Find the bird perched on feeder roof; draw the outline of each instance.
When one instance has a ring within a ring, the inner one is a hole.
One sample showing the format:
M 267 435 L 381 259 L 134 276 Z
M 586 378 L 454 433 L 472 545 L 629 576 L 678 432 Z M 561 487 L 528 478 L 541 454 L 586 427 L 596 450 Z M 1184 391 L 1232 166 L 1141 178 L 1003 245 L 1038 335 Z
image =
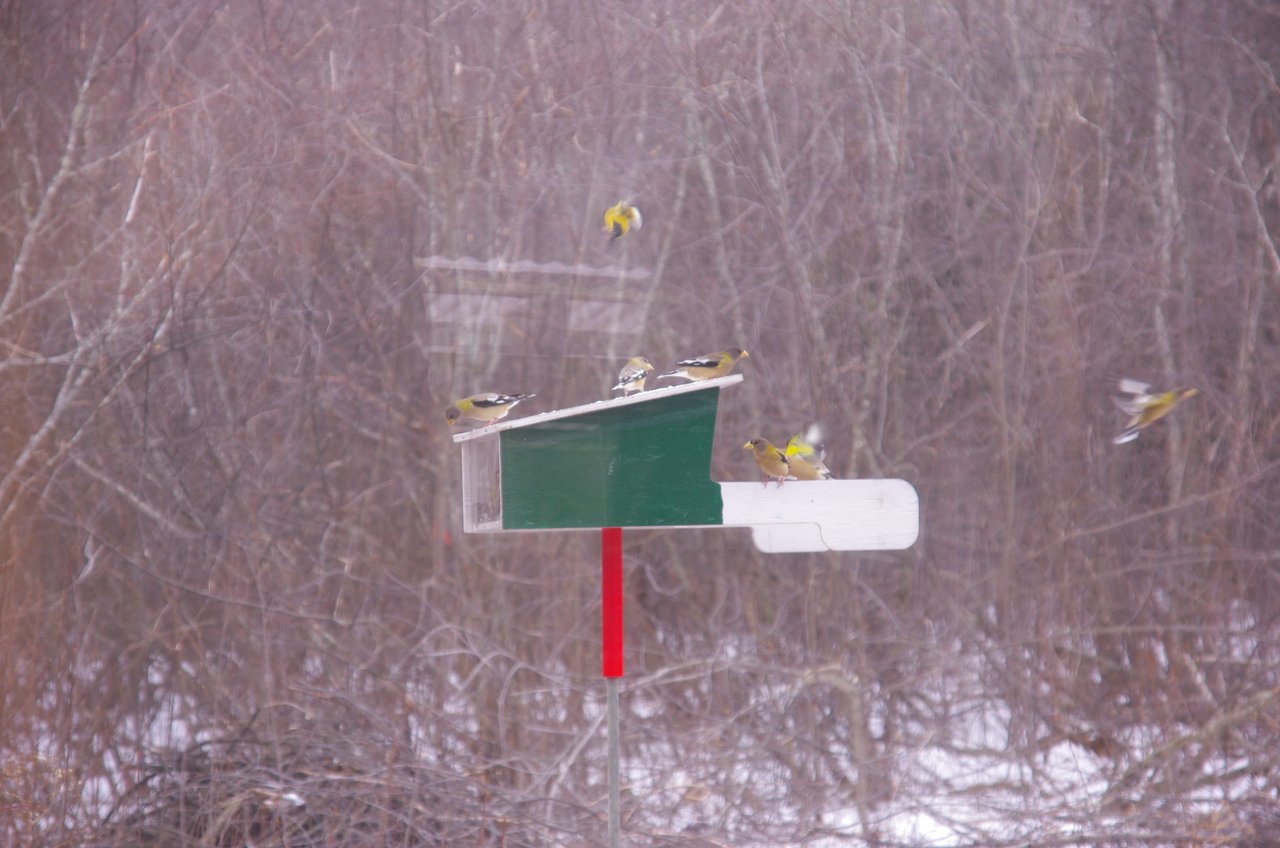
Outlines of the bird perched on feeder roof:
M 788 461 L 791 475 L 798 480 L 826 480 L 832 478 L 832 474 L 823 461 L 825 453 L 820 444 L 821 440 L 820 430 L 814 424 L 804 436 L 796 435 L 790 438 L 784 450 L 784 454 Z
M 731 372 L 740 359 L 749 357 L 748 351 L 734 347 L 713 354 L 677 361 L 674 370 L 659 375 L 659 379 L 671 377 L 682 377 L 691 381 L 702 381 L 725 376 Z
M 758 437 L 750 440 L 742 447 L 753 452 L 754 458 L 765 478 L 762 483 L 765 487 L 770 479 L 776 479 L 780 488 L 790 472 L 790 467 L 786 455 L 766 439 Z
M 1112 399 L 1125 414 L 1131 416 L 1126 425 L 1126 429 L 1113 440 L 1116 445 L 1127 443 L 1136 439 L 1142 430 L 1167 415 L 1183 400 L 1198 394 L 1197 388 L 1180 388 L 1161 393 L 1152 393 L 1151 388 L 1148 384 L 1129 378 L 1121 378 L 1118 384 L 1119 391 L 1125 396 Z
M 604 230 L 611 234 L 611 241 L 615 241 L 625 235 L 633 225 L 638 231 L 643 225 L 643 220 L 639 208 L 624 200 L 606 210 L 604 214 Z
M 445 417 L 448 425 L 452 426 L 463 419 L 469 419 L 486 422 L 494 422 L 506 416 L 518 402 L 536 396 L 532 394 L 517 394 L 481 393 L 454 401 L 446 408 Z
M 618 384 L 613 387 L 611 391 L 623 390 L 625 395 L 629 395 L 633 391 L 643 391 L 648 373 L 654 370 L 654 366 L 644 356 L 632 356 L 619 372 Z

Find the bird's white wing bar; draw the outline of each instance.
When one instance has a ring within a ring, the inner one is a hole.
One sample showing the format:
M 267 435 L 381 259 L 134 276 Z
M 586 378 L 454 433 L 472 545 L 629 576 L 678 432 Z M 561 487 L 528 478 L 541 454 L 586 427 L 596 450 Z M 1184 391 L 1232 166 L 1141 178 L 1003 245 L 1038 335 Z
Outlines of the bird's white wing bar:
M 498 407 L 510 404 L 518 396 L 490 393 L 481 397 L 477 397 L 472 400 L 473 404 L 478 407 L 487 408 Z
M 716 356 L 711 356 L 707 357 L 698 357 L 676 361 L 675 365 L 681 368 L 691 367 L 710 368 L 717 366 L 720 362 L 720 358 Z
M 1131 378 L 1120 378 L 1118 382 L 1118 388 L 1120 392 L 1127 394 L 1139 396 L 1148 396 L 1150 393 L 1151 386 L 1144 382 Z

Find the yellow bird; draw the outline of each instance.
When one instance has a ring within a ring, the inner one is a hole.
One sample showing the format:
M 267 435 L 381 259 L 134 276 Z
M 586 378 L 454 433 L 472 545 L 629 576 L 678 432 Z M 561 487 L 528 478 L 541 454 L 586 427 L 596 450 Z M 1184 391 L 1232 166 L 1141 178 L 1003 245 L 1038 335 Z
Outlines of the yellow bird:
M 659 379 L 674 377 L 682 377 L 691 381 L 702 381 L 725 376 L 731 372 L 739 360 L 749 357 L 748 351 L 734 347 L 716 353 L 678 361 L 674 370 L 659 375 Z
M 1167 415 L 1183 400 L 1198 394 L 1197 388 L 1180 388 L 1161 393 L 1152 393 L 1149 385 L 1140 381 L 1123 377 L 1119 382 L 1118 389 L 1125 397 L 1113 398 L 1116 405 L 1126 414 L 1131 416 L 1126 425 L 1126 429 L 1113 440 L 1116 445 L 1127 443 L 1136 439 L 1142 430 Z
M 624 390 L 624 395 L 628 395 L 633 391 L 639 392 L 644 390 L 648 373 L 654 370 L 654 366 L 644 356 L 632 356 L 619 372 L 618 384 L 613 387 L 611 391 Z
M 633 225 L 638 231 L 643 225 L 643 220 L 639 208 L 623 200 L 605 211 L 603 220 L 604 224 L 603 229 L 611 235 L 611 241 L 615 241 L 623 236 Z
M 798 435 L 792 436 L 785 447 L 784 453 L 789 463 L 791 476 L 799 480 L 823 480 L 832 479 L 832 474 L 824 462 L 824 451 L 819 447 L 815 448 L 806 438 L 818 441 L 817 428 L 813 427 L 805 437 Z
M 518 402 L 536 396 L 532 394 L 516 394 L 510 395 L 495 393 L 481 393 L 454 401 L 446 408 L 445 415 L 447 423 L 451 427 L 463 419 L 469 419 L 487 422 L 494 422 L 506 416 Z
M 765 476 L 762 485 L 767 486 L 769 479 L 776 479 L 780 488 L 790 472 L 789 462 L 785 454 L 766 439 L 757 437 L 749 441 L 744 445 L 744 449 L 751 450 L 760 469 Z

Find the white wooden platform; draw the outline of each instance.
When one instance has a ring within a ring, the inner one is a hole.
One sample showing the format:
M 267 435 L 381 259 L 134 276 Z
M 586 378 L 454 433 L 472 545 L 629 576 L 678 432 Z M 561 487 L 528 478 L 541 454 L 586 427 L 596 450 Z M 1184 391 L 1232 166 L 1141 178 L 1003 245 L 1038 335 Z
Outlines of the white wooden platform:
M 788 481 L 781 487 L 772 482 L 763 487 L 759 482 L 728 482 L 720 484 L 723 498 L 723 526 L 750 526 L 757 549 L 768 553 L 905 549 L 914 544 L 919 534 L 919 497 L 912 484 L 900 479 L 854 479 L 850 480 Z

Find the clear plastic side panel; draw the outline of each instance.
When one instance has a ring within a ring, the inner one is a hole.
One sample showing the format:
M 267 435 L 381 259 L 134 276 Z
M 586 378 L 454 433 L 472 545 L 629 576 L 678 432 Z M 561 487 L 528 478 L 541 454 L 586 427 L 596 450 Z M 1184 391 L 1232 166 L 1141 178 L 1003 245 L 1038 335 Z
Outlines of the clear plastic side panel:
M 469 533 L 498 531 L 502 530 L 501 465 L 500 440 L 497 436 L 462 442 L 463 519 L 464 531 Z

